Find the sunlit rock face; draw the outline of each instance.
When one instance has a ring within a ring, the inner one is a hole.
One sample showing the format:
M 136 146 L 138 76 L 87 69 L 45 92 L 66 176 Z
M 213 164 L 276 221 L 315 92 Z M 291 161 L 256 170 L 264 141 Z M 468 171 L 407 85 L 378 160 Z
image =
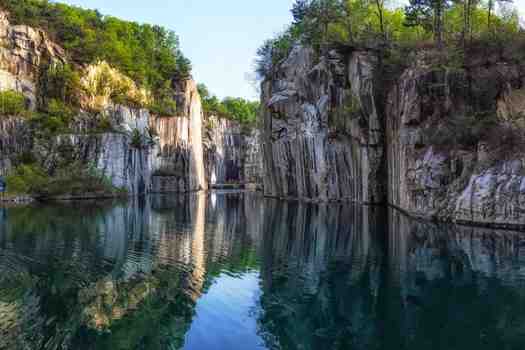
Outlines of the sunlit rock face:
M 376 106 L 377 94 L 374 84 L 376 58 L 372 54 L 356 51 L 347 58 L 333 51 L 316 62 L 314 50 L 296 45 L 287 59 L 276 67 L 272 76 L 262 83 L 262 96 L 264 129 L 262 138 L 264 152 L 264 190 L 266 195 L 270 196 L 320 200 L 349 200 L 363 202 L 380 202 L 384 200 L 385 164 L 383 148 L 384 136 L 382 117 Z
M 201 101 L 194 81 L 190 80 L 179 84 L 176 97 L 179 115 L 174 117 L 155 116 L 150 119 L 150 127 L 157 136 L 158 150 L 154 158 L 152 172 L 153 174 L 151 192 L 183 192 L 203 190 L 207 190 L 207 184 L 204 167 L 204 154 L 202 140 L 203 133 L 202 128 L 203 115 Z
M 263 161 L 262 136 L 259 129 L 253 129 L 245 138 L 245 144 L 244 173 L 245 184 L 252 189 L 261 189 L 263 185 L 263 173 L 264 165 Z
M 497 226 L 525 226 L 525 194 L 524 149 L 520 132 L 524 127 L 525 106 L 522 101 L 525 89 L 524 64 L 503 53 L 497 57 L 474 53 L 467 69 L 436 68 L 434 52 L 421 51 L 410 56 L 411 64 L 394 78 L 387 78 L 374 51 L 348 50 L 344 55 L 333 51 L 325 54 L 316 60 L 312 49 L 296 45 L 284 61 L 274 66 L 271 74 L 262 84 L 263 122 L 264 186 L 266 195 L 324 201 L 337 200 L 388 203 L 401 208 L 413 215 L 438 218 L 451 221 Z M 469 116 L 490 119 L 501 130 L 480 138 L 472 135 L 480 128 L 472 123 L 460 124 Z
M 0 116 L 0 175 L 6 175 L 17 161 L 28 155 L 37 159 L 46 170 L 52 171 L 60 164 L 66 164 L 77 161 L 84 166 L 96 169 L 101 175 L 108 178 L 114 186 L 126 190 L 131 194 L 142 194 L 150 192 L 183 192 L 205 190 L 207 186 L 204 169 L 204 159 L 202 141 L 202 106 L 195 82 L 191 79 L 176 82 L 174 87 L 177 106 L 177 117 L 153 116 L 146 110 L 114 105 L 108 100 L 99 106 L 102 111 L 98 117 L 82 112 L 76 116 L 70 127 L 70 133 L 53 137 L 36 137 L 37 130 L 31 130 L 26 120 L 5 116 Z M 17 90 L 26 96 L 28 105 L 33 108 L 36 104 L 38 72 L 42 64 L 50 64 L 54 62 L 66 62 L 66 52 L 48 38 L 44 31 L 23 25 L 10 25 L 7 13 L 0 11 L 0 90 Z M 102 132 L 98 129 L 97 121 L 102 116 L 109 121 L 111 128 Z
M 36 80 L 39 67 L 44 60 L 51 62 L 64 62 L 66 57 L 65 53 L 61 47 L 51 41 L 43 30 L 37 29 L 24 25 L 11 25 L 8 18 L 8 13 L 0 10 L 0 90 L 14 90 L 22 92 L 27 98 L 33 108 L 36 103 Z
M 457 125 L 456 118 L 475 113 L 496 117 L 500 124 L 520 130 L 523 126 L 523 106 L 519 98 L 523 92 L 525 76 L 519 65 L 504 57 L 498 58 L 490 63 L 474 62 L 468 70 L 435 69 L 428 63 L 429 58 L 422 54 L 401 76 L 389 94 L 387 105 L 387 125 L 389 180 L 388 192 L 389 202 L 413 214 L 427 217 L 432 216 L 460 222 L 471 222 L 498 226 L 525 225 L 525 202 L 524 149 L 522 144 L 512 141 L 504 131 L 474 145 L 455 145 L 450 142 L 442 143 L 435 135 L 438 131 L 447 135 L 460 134 L 477 127 L 473 125 Z M 463 143 L 468 140 L 460 139 Z
M 255 189 L 259 188 L 262 184 L 262 175 L 263 169 L 260 130 L 256 128 L 249 128 L 231 120 L 217 117 L 212 115 L 205 118 L 205 129 L 203 141 L 205 150 L 205 161 L 206 177 L 208 182 L 211 187 L 227 184 L 243 185 L 248 188 Z

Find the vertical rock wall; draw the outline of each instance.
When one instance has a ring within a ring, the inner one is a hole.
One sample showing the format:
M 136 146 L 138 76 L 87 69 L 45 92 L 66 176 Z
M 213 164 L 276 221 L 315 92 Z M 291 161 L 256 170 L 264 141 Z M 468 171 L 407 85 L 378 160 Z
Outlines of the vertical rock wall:
M 312 49 L 296 46 L 285 61 L 276 67 L 272 77 L 262 83 L 262 95 L 264 128 L 262 137 L 264 152 L 264 189 L 266 196 L 289 197 L 311 200 L 349 200 L 363 202 L 383 202 L 385 193 L 384 188 L 385 181 L 384 138 L 383 118 L 376 107 L 377 96 L 374 85 L 375 56 L 366 52 L 355 52 L 346 58 L 333 51 L 317 63 Z
M 155 116 L 150 119 L 150 129 L 157 135 L 158 147 L 158 152 L 154 157 L 153 163 L 152 192 L 182 192 L 206 190 L 207 186 L 204 167 L 204 157 L 202 141 L 203 115 L 201 101 L 194 80 L 189 80 L 180 83 L 178 93 L 176 97 L 179 115 L 174 117 Z
M 211 116 L 206 119 L 207 126 L 206 130 L 205 139 L 206 149 L 205 154 L 206 174 L 208 182 L 210 186 L 230 183 L 240 183 L 244 182 L 244 161 L 245 139 L 241 132 L 241 124 L 227 119 Z
M 512 110 L 523 108 L 511 98 L 522 91 L 525 81 L 522 69 L 514 63 L 506 62 L 475 65 L 466 70 L 455 71 L 431 68 L 426 57 L 422 55 L 402 75 L 390 93 L 387 106 L 387 128 L 389 175 L 388 198 L 390 203 L 414 215 L 425 217 L 434 217 L 453 221 L 506 227 L 516 225 L 525 226 L 525 175 L 524 160 L 525 148 L 506 138 L 510 132 L 519 132 L 521 127 L 515 125 L 519 120 L 497 120 L 495 116 L 508 115 Z M 457 121 L 474 114 L 477 118 L 494 118 L 498 124 L 480 130 L 488 137 L 475 144 L 469 144 L 469 134 L 476 131 L 475 121 L 460 126 Z M 489 139 L 491 134 L 498 139 Z

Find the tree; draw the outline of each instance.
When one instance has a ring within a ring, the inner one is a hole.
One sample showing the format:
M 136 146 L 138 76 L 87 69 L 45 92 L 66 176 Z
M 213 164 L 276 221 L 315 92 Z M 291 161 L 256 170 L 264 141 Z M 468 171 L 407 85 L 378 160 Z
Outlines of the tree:
M 406 20 L 404 25 L 411 26 L 417 26 L 421 25 L 425 29 L 434 33 L 434 39 L 438 47 L 442 47 L 443 43 L 444 19 L 445 10 L 450 6 L 448 0 L 409 0 L 409 5 L 405 7 Z
M 492 23 L 492 19 L 494 10 L 497 3 L 502 4 L 507 3 L 511 3 L 514 1 L 512 0 L 488 0 L 487 7 L 487 26 L 489 33 L 493 33 Z

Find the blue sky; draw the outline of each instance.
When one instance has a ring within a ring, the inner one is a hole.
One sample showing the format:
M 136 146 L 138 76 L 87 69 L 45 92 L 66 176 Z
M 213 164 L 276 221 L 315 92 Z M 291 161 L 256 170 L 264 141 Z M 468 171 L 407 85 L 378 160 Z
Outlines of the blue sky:
M 257 49 L 266 39 L 283 30 L 291 20 L 290 10 L 293 0 L 95 0 L 59 0 L 62 2 L 100 10 L 102 13 L 143 23 L 159 24 L 175 31 L 179 35 L 184 54 L 191 59 L 193 66 L 193 75 L 197 81 L 205 83 L 218 97 L 237 96 L 253 99 L 258 99 L 256 91 L 249 78 L 253 71 L 253 60 Z M 525 15 L 525 0 L 514 0 L 523 15 Z M 404 0 L 396 0 L 397 4 Z
M 205 83 L 211 91 L 220 97 L 237 96 L 258 100 L 257 92 L 247 76 L 253 72 L 253 60 L 257 49 L 266 39 L 283 30 L 291 20 L 290 11 L 293 0 L 97 0 L 59 0 L 63 2 L 88 8 L 99 9 L 101 13 L 115 16 L 124 19 L 137 21 L 143 23 L 159 24 L 175 31 L 180 37 L 183 52 L 192 61 L 194 78 L 199 82 Z

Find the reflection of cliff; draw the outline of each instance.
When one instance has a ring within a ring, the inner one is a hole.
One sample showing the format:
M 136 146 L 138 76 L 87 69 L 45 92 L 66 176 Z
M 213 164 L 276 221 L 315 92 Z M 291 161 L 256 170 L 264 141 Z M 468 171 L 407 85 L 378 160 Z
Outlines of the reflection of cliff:
M 525 306 L 523 261 L 525 257 L 520 236 L 514 232 L 440 226 L 411 220 L 392 210 L 389 214 L 389 225 L 374 218 L 388 217 L 373 207 L 311 206 L 270 202 L 265 209 L 262 273 L 264 292 L 261 303 L 264 313 L 260 320 L 260 333 L 268 340 L 268 344 L 279 343 L 282 349 L 462 349 L 468 348 L 493 349 L 500 344 L 507 344 L 509 349 L 519 348 L 525 338 L 523 310 Z
M 181 347 L 194 314 L 195 302 L 206 290 L 214 276 L 226 266 L 231 270 L 241 270 L 254 265 L 255 255 L 250 248 L 253 242 L 252 237 L 245 233 L 248 215 L 244 213 L 245 200 L 241 197 L 220 198 L 214 205 L 208 205 L 206 195 L 198 194 L 189 196 L 159 196 L 122 203 L 115 202 L 61 206 L 41 206 L 13 208 L 0 212 L 0 243 L 0 334 L 0 349 L 45 348 L 104 349 L 133 349 L 139 344 L 146 348 Z

